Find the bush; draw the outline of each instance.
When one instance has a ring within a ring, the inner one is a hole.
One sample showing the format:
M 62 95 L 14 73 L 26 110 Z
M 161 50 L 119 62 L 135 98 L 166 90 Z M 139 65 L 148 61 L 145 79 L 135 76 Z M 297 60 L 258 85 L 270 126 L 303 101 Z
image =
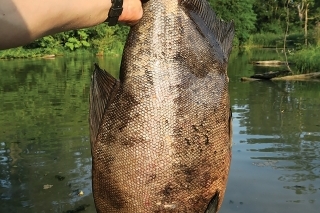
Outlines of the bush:
M 319 46 L 320 46 L 320 22 L 318 23 L 317 24 L 314 30 L 313 35 L 314 40 L 316 45 Z
M 263 47 L 274 47 L 279 46 L 279 42 L 281 43 L 283 40 L 283 35 L 279 34 L 269 33 L 258 33 L 250 36 L 249 42 L 247 44 L 248 46 Z
M 294 62 L 294 63 L 296 67 L 299 71 L 301 73 L 317 72 L 320 71 L 320 59 L 319 61 L 320 55 L 320 46 L 316 47 L 313 47 L 305 48 L 296 52 L 294 55 L 290 56 L 290 61 Z
M 124 26 L 119 26 L 109 27 L 104 23 L 97 26 L 87 29 L 73 30 L 52 35 L 41 38 L 25 46 L 7 50 L 0 51 L 0 58 L 25 58 L 40 57 L 47 54 L 57 54 L 73 52 L 79 50 L 92 50 L 99 54 L 108 53 L 118 53 L 122 51 L 124 43 L 126 39 L 129 27 Z

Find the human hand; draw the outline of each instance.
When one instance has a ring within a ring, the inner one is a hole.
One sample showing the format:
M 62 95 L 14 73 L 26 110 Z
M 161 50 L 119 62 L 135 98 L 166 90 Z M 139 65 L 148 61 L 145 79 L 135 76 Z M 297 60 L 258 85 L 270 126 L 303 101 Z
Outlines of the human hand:
M 123 3 L 123 11 L 119 18 L 118 22 L 128 25 L 133 25 L 139 22 L 139 21 L 142 17 L 143 14 L 142 3 L 149 1 L 147 0 L 124 0 Z

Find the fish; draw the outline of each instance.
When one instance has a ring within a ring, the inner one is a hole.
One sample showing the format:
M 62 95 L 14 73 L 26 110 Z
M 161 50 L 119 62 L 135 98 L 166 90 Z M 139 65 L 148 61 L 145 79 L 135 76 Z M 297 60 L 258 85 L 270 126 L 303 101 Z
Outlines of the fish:
M 131 28 L 124 47 L 120 68 L 119 81 L 96 64 L 93 72 L 90 93 L 90 109 L 89 116 L 92 159 L 92 182 L 94 201 L 98 213 L 213 213 L 218 212 L 224 197 L 231 160 L 231 142 L 232 134 L 231 119 L 232 115 L 229 102 L 227 66 L 232 47 L 232 42 L 234 35 L 234 25 L 232 21 L 228 22 L 219 19 L 206 0 L 151 0 L 143 4 L 144 15 L 138 24 Z

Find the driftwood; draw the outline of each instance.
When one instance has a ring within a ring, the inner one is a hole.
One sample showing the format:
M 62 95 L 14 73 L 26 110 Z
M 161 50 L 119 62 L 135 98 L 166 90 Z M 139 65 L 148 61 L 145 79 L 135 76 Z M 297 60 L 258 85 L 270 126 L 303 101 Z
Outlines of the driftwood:
M 261 74 L 257 74 L 250 76 L 250 78 L 261 79 L 268 80 L 272 78 L 284 76 L 290 75 L 288 74 L 292 73 L 288 70 L 284 70 L 286 71 L 272 71 L 265 73 Z
M 270 80 L 319 80 L 320 82 L 320 72 L 313 72 L 315 73 L 302 74 L 296 75 L 292 75 L 280 77 L 273 78 Z
M 242 77 L 241 80 L 244 81 L 248 81 L 267 80 L 283 80 L 287 81 L 291 80 L 296 81 L 308 81 L 306 80 L 320 81 L 320 72 L 316 72 L 312 73 L 295 75 L 285 75 L 285 73 L 289 74 L 291 72 L 287 71 L 280 71 L 278 72 L 269 72 L 262 74 L 256 74 L 252 76 L 248 77 Z
M 270 65 L 268 66 L 277 65 L 286 65 L 286 62 L 284 61 L 274 60 L 270 60 L 268 61 L 252 61 L 252 64 L 257 65 L 265 65 L 263 66 Z
M 40 58 L 47 59 L 53 59 L 57 56 L 53 54 L 49 54 L 51 55 L 45 55 Z

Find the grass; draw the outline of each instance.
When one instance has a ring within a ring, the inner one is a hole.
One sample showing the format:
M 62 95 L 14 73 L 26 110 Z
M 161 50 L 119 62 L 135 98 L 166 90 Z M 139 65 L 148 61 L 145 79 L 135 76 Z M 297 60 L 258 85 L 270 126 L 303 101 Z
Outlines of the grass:
M 72 54 L 72 55 L 84 52 L 89 52 L 93 54 L 95 54 L 101 52 L 104 54 L 117 54 L 122 52 L 123 48 L 123 43 L 119 41 L 116 41 L 109 45 L 102 45 L 98 47 L 97 45 L 87 48 L 82 48 L 76 49 L 72 51 L 61 47 L 61 48 L 54 49 L 50 48 L 36 48 L 32 49 L 24 47 L 20 47 L 4 50 L 0 50 L 0 59 L 8 59 L 29 58 L 37 58 L 42 57 L 46 55 L 52 54 L 59 55 L 68 55 Z
M 296 52 L 295 53 L 294 55 L 290 56 L 289 60 L 293 62 L 299 72 L 300 73 L 319 72 L 320 70 L 320 46 L 316 46 L 312 47 L 304 48 Z
M 34 58 L 41 57 L 48 54 L 55 54 L 58 52 L 56 51 L 41 48 L 33 49 L 28 49 L 21 47 L 16 47 L 18 48 L 14 48 L 0 51 L 0 59 L 5 59 L 24 58 Z
M 253 47 L 276 47 L 278 42 L 281 41 L 283 36 L 281 35 L 276 34 L 272 33 L 257 33 L 259 34 L 254 34 L 250 36 L 249 40 L 246 45 L 246 46 Z
M 265 33 L 258 33 L 250 36 L 249 40 L 246 44 L 247 47 L 254 47 L 273 48 L 277 47 L 279 48 L 283 47 L 283 40 L 284 36 L 283 34 Z M 287 46 L 292 47 L 299 47 L 304 41 L 304 35 L 301 33 L 293 33 L 295 34 L 290 34 L 287 38 Z

